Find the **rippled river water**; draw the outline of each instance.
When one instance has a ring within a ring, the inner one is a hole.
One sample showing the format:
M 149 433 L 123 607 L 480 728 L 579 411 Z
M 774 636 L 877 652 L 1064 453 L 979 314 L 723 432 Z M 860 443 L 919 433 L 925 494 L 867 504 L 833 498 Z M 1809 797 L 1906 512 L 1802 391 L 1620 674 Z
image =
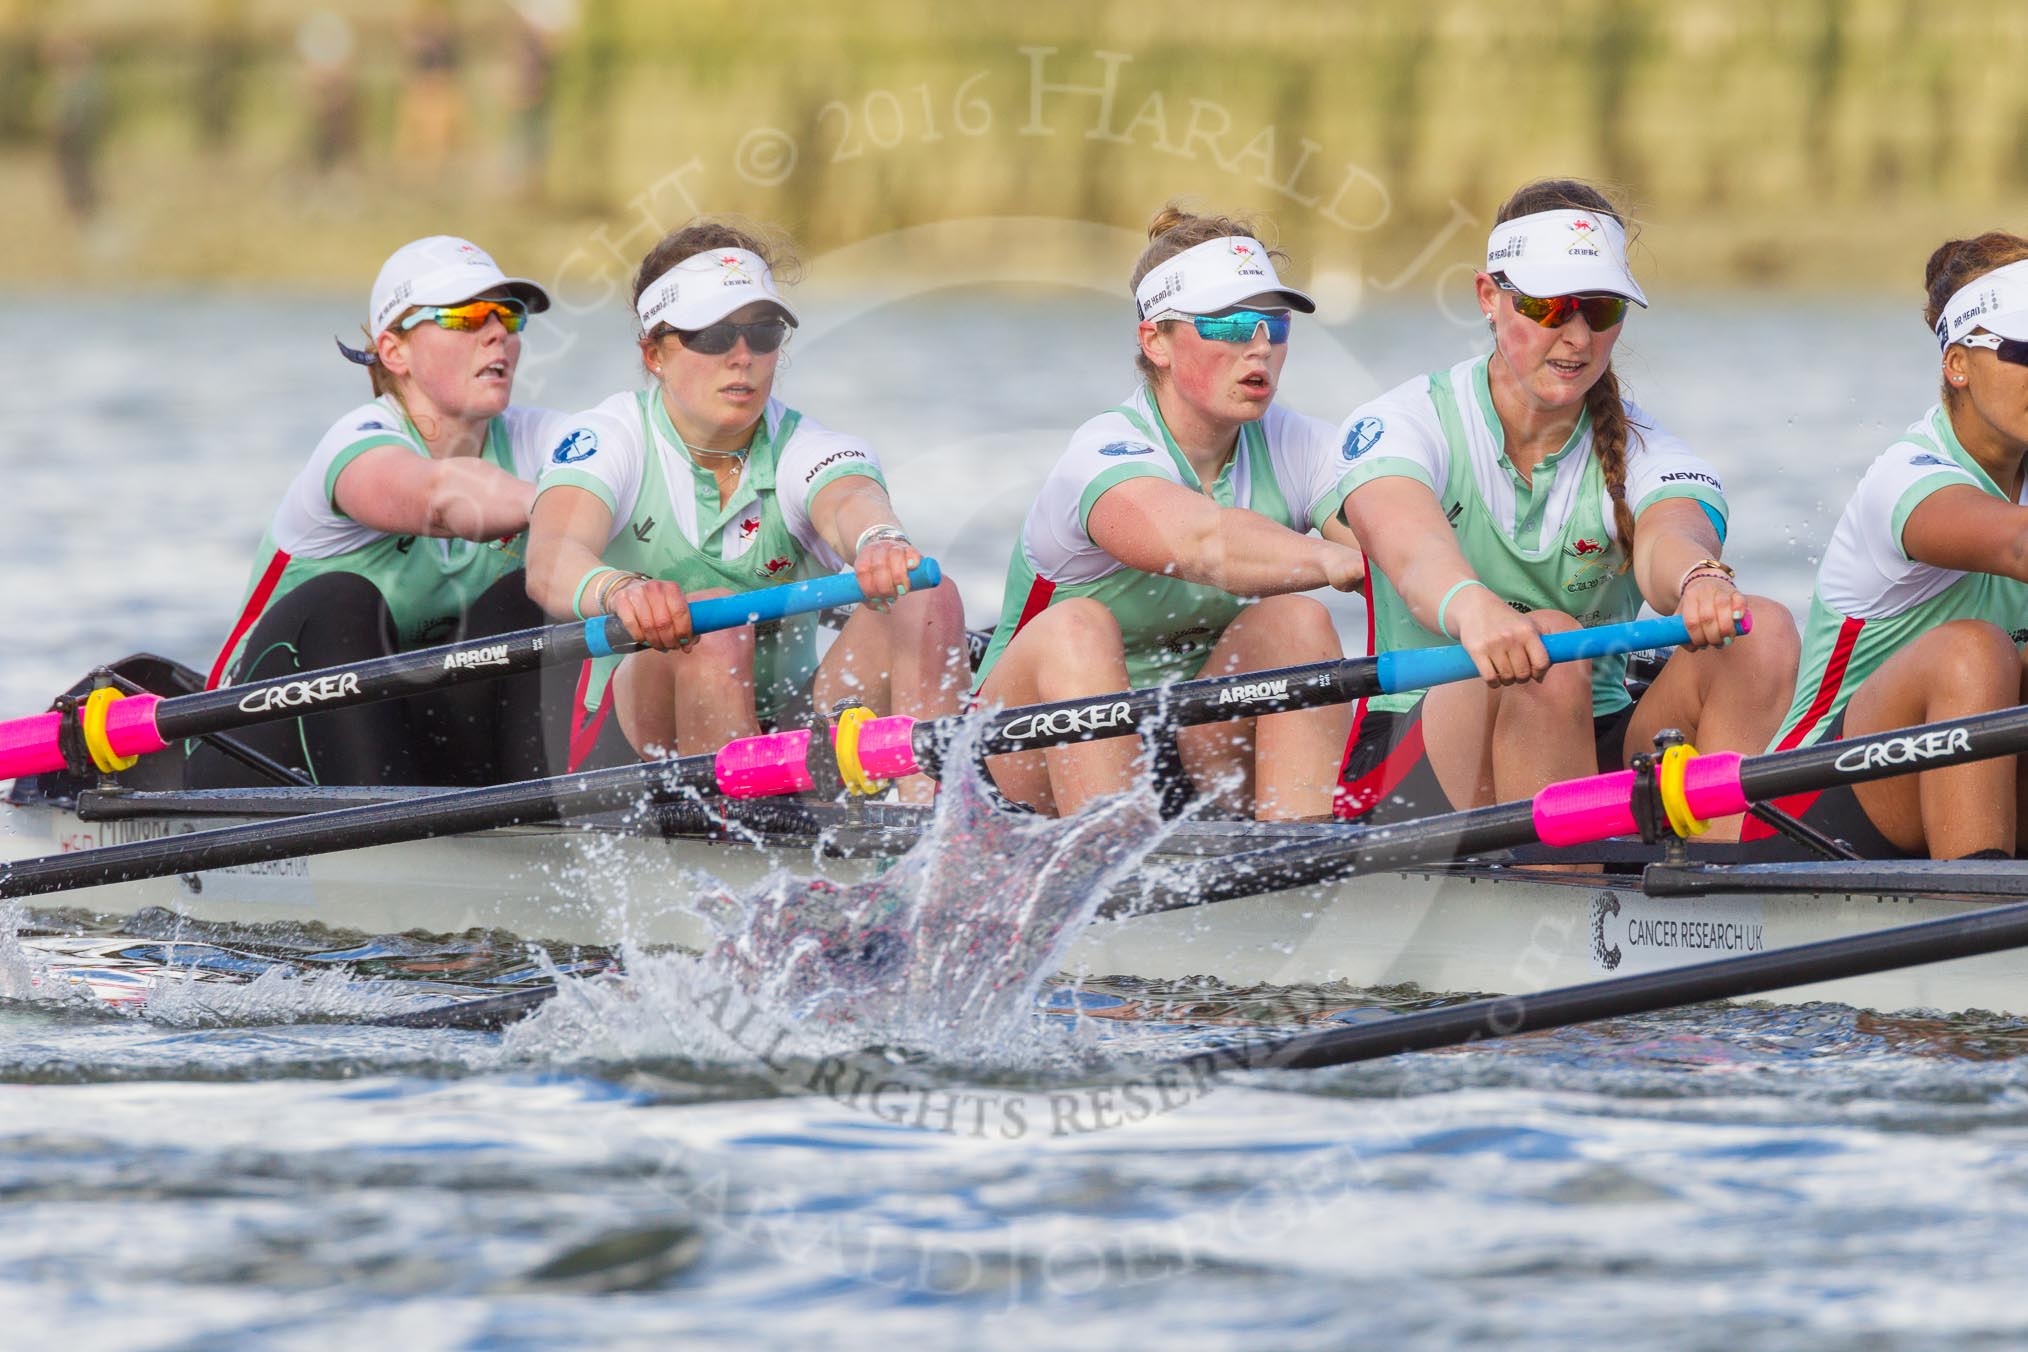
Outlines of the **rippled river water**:
M 47 997 L 20 951 L 0 949 L 0 1307 L 10 1344 L 83 1348 L 624 1346 L 706 1341 L 779 1347 L 1145 1345 L 1235 1347 L 1660 1345 L 1692 1348 L 2018 1345 L 2028 1334 L 2017 1276 L 2028 1244 L 2028 1030 L 2012 1023 L 1818 1007 L 1698 1009 L 1336 1071 L 1247 1076 L 1141 1110 L 1087 1093 L 1137 1058 L 1428 996 L 1325 988 L 1253 990 L 1111 981 L 1046 988 L 1043 1013 L 1000 1030 L 998 1054 L 953 1062 L 932 1046 L 891 1045 L 855 1059 L 908 1072 L 906 1112 L 814 1063 L 768 1065 L 701 1045 L 684 980 L 582 986 L 508 1033 L 368 1027 L 425 984 L 522 979 L 531 960 L 512 936 L 378 937 L 307 932 L 246 937 L 244 947 L 353 973 L 167 989 L 137 1015 Z M 26 298 L 0 320 L 0 717 L 29 712 L 96 661 L 141 648 L 199 661 L 229 620 L 267 512 L 321 430 L 365 385 L 328 347 L 356 325 L 351 300 L 193 297 L 152 310 L 149 324 L 105 322 L 120 303 Z M 1012 532 L 1067 430 L 1128 388 L 1130 349 L 1121 306 L 1084 293 L 976 290 L 877 306 L 814 295 L 806 309 L 854 317 L 798 336 L 786 392 L 816 417 L 874 439 L 917 537 L 962 580 L 973 623 L 991 621 Z M 1751 584 L 1800 609 L 1821 542 L 1859 469 L 1931 400 L 1935 354 L 1911 309 L 1755 302 L 1659 307 L 1630 324 L 1621 364 L 1637 397 L 1719 466 L 1736 507 L 1729 553 Z M 1335 419 L 1365 395 L 1467 352 L 1478 336 L 1419 309 L 1367 310 L 1348 323 L 1299 329 L 1284 397 Z M 527 399 L 582 406 L 631 378 L 618 320 L 531 328 Z M 1024 1103 L 1023 1130 L 923 1130 L 986 1101 Z

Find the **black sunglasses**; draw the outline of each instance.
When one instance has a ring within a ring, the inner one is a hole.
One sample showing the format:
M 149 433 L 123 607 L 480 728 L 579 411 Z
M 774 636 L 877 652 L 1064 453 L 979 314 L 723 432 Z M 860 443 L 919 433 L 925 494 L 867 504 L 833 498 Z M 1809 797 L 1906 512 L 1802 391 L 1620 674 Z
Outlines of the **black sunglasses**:
M 686 331 L 667 326 L 659 326 L 655 336 L 674 334 L 686 349 L 704 355 L 722 355 L 731 351 L 741 337 L 745 339 L 751 351 L 757 354 L 767 354 L 776 351 L 787 338 L 792 326 L 784 319 L 777 317 L 745 324 L 721 322 L 696 330 Z

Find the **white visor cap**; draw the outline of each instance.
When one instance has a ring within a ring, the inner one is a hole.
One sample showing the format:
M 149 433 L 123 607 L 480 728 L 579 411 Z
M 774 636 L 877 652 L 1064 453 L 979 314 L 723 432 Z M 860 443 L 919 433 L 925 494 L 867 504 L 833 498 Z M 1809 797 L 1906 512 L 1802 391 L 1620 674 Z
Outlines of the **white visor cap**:
M 1618 295 L 1646 308 L 1646 297 L 1631 275 L 1627 262 L 1625 228 L 1609 215 L 1580 210 L 1553 210 L 1522 216 L 1495 226 L 1488 240 L 1486 272 L 1501 273 L 1524 295 L 1542 298 L 1599 293 Z
M 1139 317 L 1145 321 L 1167 310 L 1190 315 L 1214 314 L 1247 299 L 1276 293 L 1290 309 L 1314 314 L 1315 302 L 1305 293 L 1281 284 L 1265 245 L 1249 236 L 1230 236 L 1200 243 L 1161 263 L 1147 274 L 1135 291 Z
M 413 306 L 447 305 L 469 300 L 490 291 L 504 291 L 521 300 L 532 314 L 548 310 L 551 298 L 539 284 L 527 279 L 506 277 L 490 255 L 468 240 L 441 234 L 412 241 L 393 252 L 377 275 L 370 295 L 369 332 L 375 339 L 405 310 Z
M 1945 306 L 1936 330 L 1942 348 L 1962 341 L 1980 328 L 2008 340 L 2028 340 L 2028 260 L 2021 260 L 1988 272 L 1955 292 Z
M 701 252 L 679 262 L 642 290 L 636 307 L 643 334 L 651 334 L 660 323 L 682 331 L 694 331 L 714 324 L 746 305 L 764 301 L 780 307 L 792 325 L 799 325 L 799 316 L 775 289 L 770 268 L 758 254 L 744 249 L 733 248 Z

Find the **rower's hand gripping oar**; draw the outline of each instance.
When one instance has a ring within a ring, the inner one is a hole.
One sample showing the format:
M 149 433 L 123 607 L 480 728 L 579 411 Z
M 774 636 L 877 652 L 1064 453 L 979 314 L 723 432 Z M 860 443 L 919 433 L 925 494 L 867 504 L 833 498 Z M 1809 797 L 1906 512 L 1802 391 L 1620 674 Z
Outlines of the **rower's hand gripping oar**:
M 1245 673 L 1005 710 L 989 720 L 979 740 L 980 755 L 991 756 L 1137 733 L 1152 723 L 1186 726 L 1334 704 L 1479 678 L 1478 668 L 1462 645 L 1385 652 L 1374 656 Z M 880 781 L 940 772 L 944 750 L 963 725 L 963 716 L 924 721 L 892 716 L 841 721 L 837 736 L 839 766 L 848 786 L 869 787 Z M 815 786 L 808 768 L 810 731 L 796 730 L 731 743 L 719 754 L 720 790 L 733 798 L 806 792 Z M 1542 641 L 1552 663 L 1685 644 L 1690 636 L 1681 617 L 1665 617 L 1549 634 Z M 1750 632 L 1751 615 L 1741 620 L 1740 633 Z
M 813 764 L 833 749 L 811 745 L 812 732 L 799 730 L 731 742 L 719 752 L 309 814 L 0 865 L 0 896 L 22 896 L 633 808 L 644 802 L 679 801 L 714 792 L 733 797 L 757 797 L 814 788 Z M 1462 649 L 1317 664 L 1002 712 L 990 724 L 985 746 L 989 753 L 1134 733 L 1142 718 L 1201 723 L 1345 701 L 1448 671 L 1461 680 L 1478 674 Z M 904 775 L 925 760 L 930 764 L 961 720 L 868 719 L 850 710 L 840 721 L 834 747 L 839 775 L 853 788 L 871 788 L 867 775 Z M 1681 620 L 1673 618 L 1549 636 L 1552 656 L 1560 660 L 1680 642 L 1687 636 Z M 844 575 L 824 582 L 852 583 Z
M 53 711 L 0 724 L 0 779 L 87 767 L 72 764 L 79 748 L 101 772 L 111 773 L 180 740 L 291 717 L 401 697 L 465 681 L 497 678 L 545 666 L 631 652 L 642 648 L 616 616 L 597 616 L 585 621 L 495 635 L 320 670 L 174 697 L 95 692 L 74 715 Z M 701 634 L 864 601 L 862 590 L 853 574 L 844 573 L 688 603 L 693 632 Z M 912 589 L 934 588 L 942 579 L 937 561 L 926 558 L 908 575 Z

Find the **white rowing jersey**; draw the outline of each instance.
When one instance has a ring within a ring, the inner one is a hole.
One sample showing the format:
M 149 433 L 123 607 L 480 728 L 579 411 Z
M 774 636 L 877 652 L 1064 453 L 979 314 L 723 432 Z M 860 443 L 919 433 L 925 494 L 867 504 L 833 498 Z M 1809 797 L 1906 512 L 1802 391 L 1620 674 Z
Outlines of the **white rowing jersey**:
M 848 565 L 817 531 L 810 507 L 821 491 L 843 478 L 861 475 L 885 486 L 878 460 L 867 441 L 828 429 L 771 398 L 742 458 L 739 481 L 730 496 L 721 502 L 717 475 L 694 462 L 669 417 L 658 387 L 615 395 L 567 421 L 543 471 L 541 492 L 563 485 L 591 492 L 613 513 L 603 563 L 678 583 L 687 593 L 719 588 L 739 592 L 833 573 Z M 817 663 L 815 616 L 796 616 L 760 627 L 755 656 L 756 709 L 766 717 L 807 685 Z M 595 660 L 585 684 L 584 706 L 598 709 L 618 658 Z
M 1044 483 L 1010 559 L 999 622 L 978 676 L 982 682 L 1019 629 L 1054 601 L 1090 596 L 1104 603 L 1120 623 L 1130 677 L 1136 689 L 1197 674 L 1217 638 L 1249 601 L 1209 586 L 1134 570 L 1107 553 L 1088 533 L 1089 514 L 1103 493 L 1136 476 L 1162 479 L 1199 493 L 1205 489 L 1170 434 L 1149 391 L 1144 385 L 1128 401 L 1082 424 Z M 1272 404 L 1261 419 L 1243 425 L 1232 456 L 1209 492 L 1220 506 L 1249 509 L 1299 533 L 1320 527 L 1338 514 L 1346 490 L 1332 425 Z
M 348 572 L 368 578 L 386 599 L 403 650 L 455 640 L 467 607 L 500 577 L 522 566 L 524 534 L 490 542 L 387 534 L 353 520 L 338 506 L 334 490 L 343 471 L 365 452 L 390 445 L 428 459 L 428 447 L 399 402 L 390 394 L 360 405 L 333 423 L 289 486 L 263 538 L 239 618 L 214 662 L 208 685 L 218 687 L 235 664 L 249 632 L 270 604 L 310 577 L 327 572 Z M 532 484 L 566 417 L 546 408 L 510 407 L 489 424 L 481 455 L 487 462 Z
M 1870 465 L 1836 525 L 1822 561 L 1803 634 L 1803 651 L 1792 705 L 1770 748 L 1783 750 L 1815 743 L 1829 730 L 1862 682 L 1908 642 L 1952 619 L 1983 619 L 2010 634 L 2017 646 L 2028 641 L 2028 584 L 1994 574 L 1957 571 L 1910 559 L 1901 540 L 1910 513 L 1932 493 L 1961 485 L 2004 499 L 2005 495 L 1961 444 L 1940 404 L 1916 422 Z M 2028 505 L 2028 484 L 2020 501 Z
M 1515 610 L 1561 610 L 1587 627 L 1632 620 L 1643 603 L 1617 530 L 1610 494 L 1593 448 L 1590 411 L 1584 410 L 1566 443 L 1524 478 L 1505 454 L 1503 427 L 1491 400 L 1487 355 L 1427 376 L 1416 377 L 1360 407 L 1345 421 L 1339 454 L 1350 466 L 1349 491 L 1384 477 L 1409 477 L 1429 488 L 1445 511 L 1462 553 L 1478 578 Z M 1625 496 L 1635 517 L 1664 498 L 1688 498 L 1701 504 L 1722 541 L 1728 513 L 1719 478 L 1683 441 L 1661 429 L 1635 403 L 1622 401 L 1630 432 L 1626 456 Z M 1374 568 L 1367 578 L 1376 652 L 1455 643 L 1419 625 L 1387 577 Z M 1593 659 L 1593 711 L 1606 715 L 1626 706 L 1624 656 Z M 1409 708 L 1422 694 L 1417 691 L 1373 697 L 1371 707 L 1397 711 Z

